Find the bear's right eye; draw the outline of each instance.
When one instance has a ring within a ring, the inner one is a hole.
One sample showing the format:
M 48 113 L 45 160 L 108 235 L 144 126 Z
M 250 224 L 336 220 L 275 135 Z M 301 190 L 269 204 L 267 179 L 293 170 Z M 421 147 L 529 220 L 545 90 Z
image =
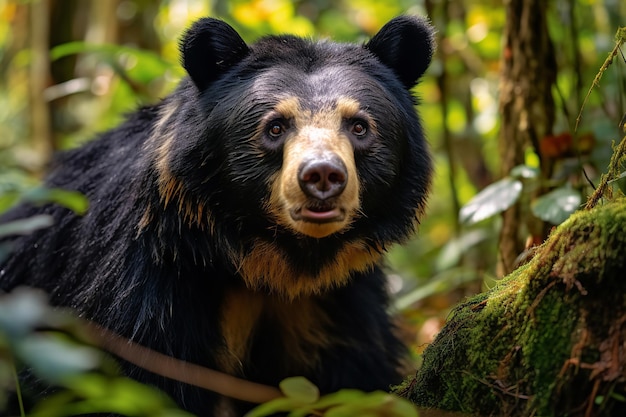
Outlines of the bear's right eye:
M 351 131 L 355 136 L 360 137 L 364 136 L 367 132 L 367 126 L 365 122 L 358 120 L 353 122 L 351 129 Z

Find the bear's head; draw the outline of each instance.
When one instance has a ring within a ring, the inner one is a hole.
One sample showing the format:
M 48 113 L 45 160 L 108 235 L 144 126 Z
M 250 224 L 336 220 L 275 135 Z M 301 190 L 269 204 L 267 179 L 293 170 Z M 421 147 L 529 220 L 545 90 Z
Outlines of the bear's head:
M 293 297 L 306 293 L 316 293 L 345 282 L 353 273 L 370 269 L 389 244 L 403 241 L 413 233 L 424 209 L 432 171 L 430 155 L 410 90 L 427 70 L 434 48 L 432 27 L 422 18 L 404 16 L 391 20 L 365 45 L 312 41 L 292 36 L 270 36 L 248 46 L 234 29 L 222 21 L 209 18 L 198 20 L 181 40 L 182 63 L 190 77 L 161 106 L 161 115 L 149 144 L 158 178 L 161 205 L 174 207 L 185 226 L 206 233 L 215 246 L 207 252 L 225 251 L 246 283 L 251 287 L 266 288 Z

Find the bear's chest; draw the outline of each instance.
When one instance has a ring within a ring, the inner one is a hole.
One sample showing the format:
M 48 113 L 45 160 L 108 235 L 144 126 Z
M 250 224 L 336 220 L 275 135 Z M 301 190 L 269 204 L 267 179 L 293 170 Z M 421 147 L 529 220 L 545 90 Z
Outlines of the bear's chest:
M 323 352 L 335 343 L 332 323 L 326 313 L 314 299 L 309 297 L 291 301 L 270 295 L 242 289 L 227 290 L 221 310 L 220 326 L 223 342 L 218 363 L 221 370 L 230 374 L 252 379 L 265 383 L 275 384 L 286 377 L 298 375 L 307 375 L 318 366 Z

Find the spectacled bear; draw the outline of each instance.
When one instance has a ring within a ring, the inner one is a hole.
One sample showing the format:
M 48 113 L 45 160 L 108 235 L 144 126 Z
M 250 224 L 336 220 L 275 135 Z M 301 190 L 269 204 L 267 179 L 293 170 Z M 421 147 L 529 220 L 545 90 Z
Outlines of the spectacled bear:
M 165 355 L 261 383 L 275 385 L 288 376 L 305 376 L 326 393 L 343 388 L 382 390 L 401 381 L 400 364 L 407 351 L 396 335 L 388 310 L 386 281 L 379 262 L 389 245 L 406 240 L 415 230 L 422 215 L 431 180 L 432 163 L 411 89 L 426 71 L 434 51 L 433 30 L 424 18 L 403 16 L 393 19 L 364 45 L 309 40 L 293 36 L 267 36 L 248 46 L 230 25 L 206 17 L 193 24 L 180 43 L 183 65 L 188 75 L 173 92 L 158 104 L 139 109 L 118 127 L 58 159 L 47 178 L 46 186 L 79 191 L 88 197 L 91 209 L 82 217 L 58 205 L 21 205 L 4 215 L 3 222 L 44 213 L 55 219 L 53 227 L 12 239 L 13 254 L 1 267 L 0 288 L 6 292 L 23 285 L 45 289 L 54 305 L 65 306 L 121 336 Z M 251 406 L 222 399 L 217 394 L 158 376 L 131 364 L 122 366 L 128 376 L 163 389 L 185 409 L 198 415 L 239 415 Z

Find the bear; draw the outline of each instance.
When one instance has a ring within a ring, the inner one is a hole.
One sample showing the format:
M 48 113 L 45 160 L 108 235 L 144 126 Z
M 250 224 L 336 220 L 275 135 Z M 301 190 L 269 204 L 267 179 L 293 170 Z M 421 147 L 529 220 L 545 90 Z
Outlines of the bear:
M 424 214 L 433 171 L 431 155 L 412 90 L 428 68 L 434 52 L 434 29 L 424 17 L 400 16 L 389 21 L 369 41 L 359 44 L 310 39 L 289 35 L 265 36 L 248 45 L 227 22 L 208 17 L 195 21 L 180 40 L 181 63 L 187 73 L 175 90 L 156 104 L 140 108 L 119 125 L 78 148 L 58 155 L 45 180 L 45 186 L 78 191 L 88 198 L 91 208 L 82 216 L 56 204 L 20 204 L 3 215 L 2 223 L 47 213 L 55 224 L 26 236 L 10 237 L 12 253 L 0 266 L 0 289 L 7 293 L 22 285 L 45 290 L 54 306 L 71 308 L 76 314 L 129 341 L 165 355 L 255 382 L 275 386 L 287 376 L 305 376 L 325 394 L 347 387 L 366 391 L 385 390 L 401 381 L 408 350 L 400 338 L 392 317 L 383 257 L 388 248 L 413 236 Z M 123 374 L 163 390 L 182 408 L 196 415 L 243 415 L 253 404 L 232 400 L 204 389 L 160 376 L 120 359 Z

